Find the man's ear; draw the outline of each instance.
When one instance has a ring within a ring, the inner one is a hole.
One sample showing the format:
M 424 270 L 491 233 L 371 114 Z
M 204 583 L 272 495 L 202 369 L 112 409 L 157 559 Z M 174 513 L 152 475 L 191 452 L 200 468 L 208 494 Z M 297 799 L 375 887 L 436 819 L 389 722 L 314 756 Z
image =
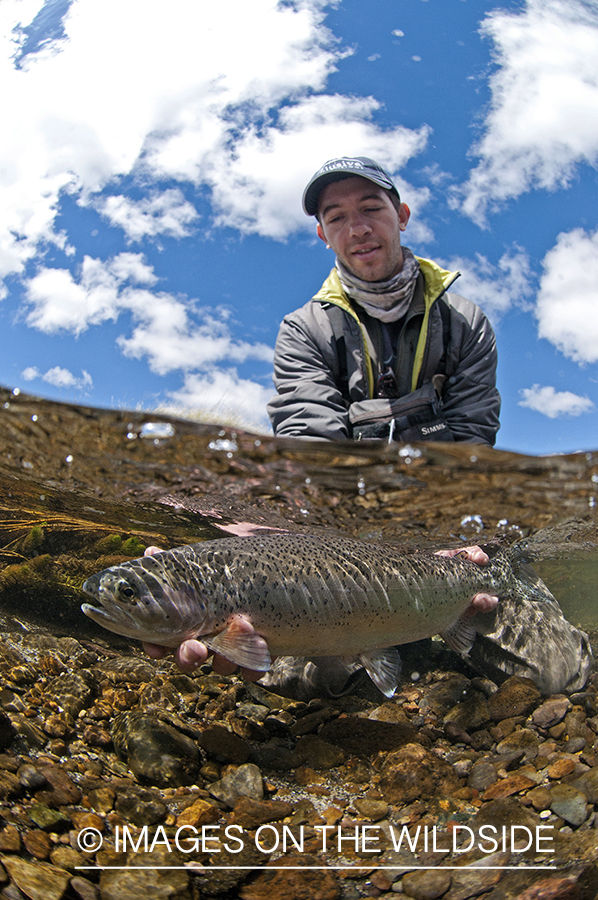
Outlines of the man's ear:
M 410 209 L 406 203 L 401 203 L 399 209 L 399 222 L 400 230 L 403 231 L 406 229 L 410 216 Z
M 320 239 L 326 244 L 327 249 L 330 249 L 330 246 L 326 238 L 322 227 L 320 223 L 318 223 L 317 226 L 317 234 Z

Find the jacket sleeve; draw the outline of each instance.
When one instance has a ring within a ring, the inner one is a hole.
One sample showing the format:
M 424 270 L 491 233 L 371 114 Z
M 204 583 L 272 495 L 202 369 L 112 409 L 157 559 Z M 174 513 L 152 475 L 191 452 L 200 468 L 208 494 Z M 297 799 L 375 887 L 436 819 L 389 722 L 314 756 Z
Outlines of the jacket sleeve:
M 494 445 L 499 426 L 500 396 L 496 387 L 497 352 L 495 335 L 490 323 L 479 307 L 459 295 L 449 294 L 447 298 L 451 307 L 451 336 L 448 350 L 447 367 L 448 376 L 443 393 L 443 411 L 455 440 Z
M 283 320 L 276 343 L 274 359 L 274 381 L 278 394 L 268 403 L 268 411 L 275 435 L 287 437 L 299 437 L 328 440 L 346 440 L 349 436 L 349 421 L 347 408 L 337 384 L 339 374 L 332 329 L 325 315 L 319 317 L 317 324 L 318 333 L 317 340 L 300 309 Z

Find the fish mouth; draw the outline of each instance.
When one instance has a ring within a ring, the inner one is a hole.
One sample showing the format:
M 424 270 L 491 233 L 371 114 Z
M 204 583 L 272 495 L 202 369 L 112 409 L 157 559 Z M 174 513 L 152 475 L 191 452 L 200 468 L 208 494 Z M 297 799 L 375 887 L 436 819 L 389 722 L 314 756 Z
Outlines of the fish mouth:
M 82 585 L 82 590 L 92 598 L 94 603 L 82 603 L 81 608 L 82 612 L 97 623 L 109 630 L 114 631 L 116 626 L 122 627 L 124 624 L 128 627 L 130 634 L 135 634 L 139 629 L 129 611 L 124 609 L 111 598 L 102 596 L 101 573 L 90 576 Z

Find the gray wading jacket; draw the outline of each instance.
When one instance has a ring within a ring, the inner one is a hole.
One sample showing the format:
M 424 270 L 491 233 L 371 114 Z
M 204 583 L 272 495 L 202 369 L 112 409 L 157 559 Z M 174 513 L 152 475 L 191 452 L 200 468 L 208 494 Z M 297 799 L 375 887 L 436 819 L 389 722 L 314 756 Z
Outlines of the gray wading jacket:
M 275 348 L 274 381 L 278 394 L 267 405 L 275 435 L 344 441 L 352 436 L 349 414 L 349 403 L 374 398 L 382 343 L 380 322 L 354 307 L 341 287 L 337 272 L 334 268 L 321 289 L 305 306 L 285 317 L 281 325 Z M 500 397 L 495 385 L 497 360 L 495 335 L 487 318 L 475 304 L 458 295 L 445 292 L 459 274 L 446 271 L 431 261 L 418 257 L 421 275 L 399 339 L 395 372 L 401 397 L 429 382 L 438 373 L 446 375 L 441 398 L 443 413 L 454 440 L 494 445 L 499 423 Z M 339 360 L 339 347 L 328 310 L 333 306 L 341 307 L 345 315 L 343 326 L 346 362 Z M 449 311 L 447 329 L 438 302 L 446 303 Z M 343 390 L 343 370 L 345 366 L 348 382 Z

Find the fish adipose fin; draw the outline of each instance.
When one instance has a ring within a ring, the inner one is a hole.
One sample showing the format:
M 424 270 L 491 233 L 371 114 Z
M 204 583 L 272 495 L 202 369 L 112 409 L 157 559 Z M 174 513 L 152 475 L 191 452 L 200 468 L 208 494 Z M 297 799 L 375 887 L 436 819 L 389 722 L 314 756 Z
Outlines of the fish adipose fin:
M 474 643 L 477 632 L 471 621 L 471 615 L 469 610 L 454 623 L 442 632 L 441 636 L 450 648 L 458 653 L 468 653 L 471 649 Z
M 202 636 L 198 638 L 210 649 L 240 666 L 258 671 L 267 671 L 271 665 L 271 659 L 266 640 L 252 629 L 247 630 L 247 624 L 233 619 L 222 631 L 213 636 Z
M 378 689 L 389 698 L 393 696 L 397 687 L 401 670 L 401 662 L 399 654 L 395 647 L 391 647 L 372 651 L 358 656 L 359 660 Z

